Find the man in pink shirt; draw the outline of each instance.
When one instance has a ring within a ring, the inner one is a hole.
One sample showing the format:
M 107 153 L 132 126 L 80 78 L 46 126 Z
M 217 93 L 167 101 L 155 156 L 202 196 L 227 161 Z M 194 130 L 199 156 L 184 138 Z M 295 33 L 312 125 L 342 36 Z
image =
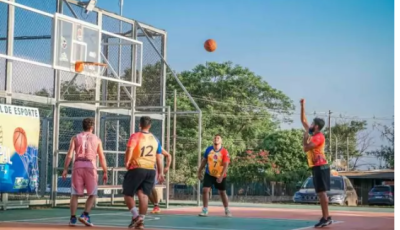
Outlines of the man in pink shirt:
M 85 209 L 81 216 L 79 217 L 79 221 L 87 226 L 93 226 L 90 220 L 89 213 L 94 202 L 97 193 L 98 173 L 97 175 L 96 159 L 98 154 L 103 173 L 103 182 L 107 183 L 107 167 L 101 141 L 93 132 L 94 124 L 94 120 L 91 118 L 87 118 L 83 120 L 83 132 L 76 135 L 71 139 L 69 148 L 65 162 L 64 169 L 62 176 L 64 180 L 68 173 L 69 166 L 75 152 L 75 158 L 72 172 L 71 197 L 70 204 L 71 216 L 69 226 L 75 226 L 77 221 L 76 214 L 78 203 L 78 197 L 84 195 L 85 188 L 89 197 L 86 202 Z

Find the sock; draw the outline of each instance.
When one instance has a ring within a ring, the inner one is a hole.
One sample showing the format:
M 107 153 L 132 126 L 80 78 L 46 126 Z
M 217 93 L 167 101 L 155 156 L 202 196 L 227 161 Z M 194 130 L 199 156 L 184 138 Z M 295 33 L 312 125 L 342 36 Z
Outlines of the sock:
M 130 210 L 130 211 L 132 215 L 133 218 L 135 218 L 139 215 L 136 207 L 135 207 Z
M 206 212 L 208 212 L 208 207 L 203 207 L 203 211 Z
M 87 216 L 90 214 L 87 212 L 83 212 L 84 215 Z
M 225 207 L 225 212 L 229 211 L 229 207 Z
M 143 221 L 145 219 L 145 215 L 140 215 L 140 216 L 142 219 Z
M 159 204 L 158 203 L 154 203 L 154 206 L 159 206 Z
M 74 218 L 76 218 L 76 215 L 71 215 L 71 219 Z

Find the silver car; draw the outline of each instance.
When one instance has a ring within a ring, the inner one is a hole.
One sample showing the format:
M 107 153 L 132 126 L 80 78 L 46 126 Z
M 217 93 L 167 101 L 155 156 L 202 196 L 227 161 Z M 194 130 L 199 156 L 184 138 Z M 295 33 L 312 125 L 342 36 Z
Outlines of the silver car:
M 358 202 L 358 198 L 357 194 L 350 181 L 347 177 L 341 176 L 331 176 L 330 183 L 330 191 L 326 192 L 329 198 L 329 203 L 332 204 L 344 205 L 353 206 L 357 206 Z M 296 203 L 311 203 L 315 204 L 319 203 L 319 199 L 315 191 L 312 177 L 306 178 L 306 180 L 296 193 L 294 195 L 292 200 Z

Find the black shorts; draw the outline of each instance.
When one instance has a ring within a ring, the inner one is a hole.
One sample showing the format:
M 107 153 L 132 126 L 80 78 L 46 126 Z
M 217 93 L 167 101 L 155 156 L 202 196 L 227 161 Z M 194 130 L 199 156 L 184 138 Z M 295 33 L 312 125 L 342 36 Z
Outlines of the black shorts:
M 320 166 L 314 166 L 312 169 L 313 181 L 316 193 L 330 191 L 330 166 L 328 165 L 324 165 Z
M 217 183 L 217 178 L 212 176 L 207 173 L 205 173 L 203 181 L 203 187 L 209 188 L 212 187 L 213 184 L 215 188 L 221 191 L 225 191 L 226 189 L 226 177 L 223 179 L 221 183 Z
M 142 190 L 144 194 L 148 195 L 148 197 L 151 193 L 154 186 L 155 177 L 156 173 L 154 169 L 149 169 L 138 168 L 127 171 L 124 177 L 123 186 L 123 193 L 124 195 L 133 197 L 137 192 L 138 190 Z

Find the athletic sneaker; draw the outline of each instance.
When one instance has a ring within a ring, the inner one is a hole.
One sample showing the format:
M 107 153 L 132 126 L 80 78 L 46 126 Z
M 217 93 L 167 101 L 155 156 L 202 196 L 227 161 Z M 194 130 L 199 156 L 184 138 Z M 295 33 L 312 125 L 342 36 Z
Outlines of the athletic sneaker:
M 71 217 L 70 219 L 69 226 L 76 226 L 77 222 L 77 218 L 75 217 Z
M 138 221 L 140 217 L 140 216 L 135 217 L 137 218 L 133 218 L 132 217 L 131 222 L 128 227 L 128 228 L 132 228 L 135 227 L 136 222 L 138 222 Z
M 226 217 L 232 217 L 232 215 L 230 211 L 231 210 L 226 210 L 225 213 Z
M 79 217 L 79 221 L 85 225 L 88 226 L 93 226 L 93 223 L 91 223 L 90 216 L 88 215 L 83 214 Z
M 202 217 L 207 217 L 208 215 L 208 210 L 204 209 L 203 209 L 201 213 L 198 215 Z
M 154 206 L 153 210 L 150 212 L 153 214 L 160 214 L 161 212 L 161 211 L 158 205 L 157 205 L 155 206 Z
M 134 224 L 135 229 L 144 229 L 144 222 L 143 218 L 139 216 L 136 221 L 135 226 Z
M 321 228 L 329 225 L 332 224 L 332 219 L 333 218 L 329 217 L 326 219 L 325 219 L 322 217 L 319 222 L 320 223 L 318 223 L 313 227 L 317 228 L 319 227 Z

